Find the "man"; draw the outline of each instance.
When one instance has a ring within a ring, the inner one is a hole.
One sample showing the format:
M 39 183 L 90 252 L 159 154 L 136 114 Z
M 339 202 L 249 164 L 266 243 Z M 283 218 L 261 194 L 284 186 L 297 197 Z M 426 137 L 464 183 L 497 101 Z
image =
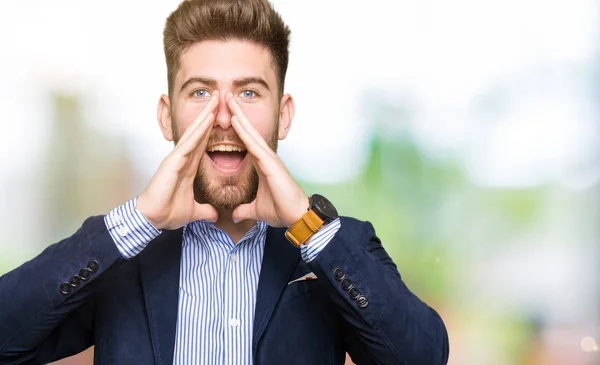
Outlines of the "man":
M 448 355 L 447 333 L 439 315 L 408 290 L 370 223 L 339 216 L 331 203 L 319 194 L 308 197 L 297 185 L 277 155 L 277 141 L 287 137 L 295 111 L 292 96 L 283 93 L 288 59 L 289 29 L 266 0 L 185 0 L 168 18 L 163 36 L 168 73 L 168 94 L 159 98 L 158 122 L 165 139 L 176 142 L 141 195 L 101 217 L 90 217 L 74 235 L 49 247 L 37 257 L 0 278 L 0 364 L 44 363 L 75 354 L 94 344 L 96 364 L 343 364 L 347 351 L 357 364 L 445 365 Z

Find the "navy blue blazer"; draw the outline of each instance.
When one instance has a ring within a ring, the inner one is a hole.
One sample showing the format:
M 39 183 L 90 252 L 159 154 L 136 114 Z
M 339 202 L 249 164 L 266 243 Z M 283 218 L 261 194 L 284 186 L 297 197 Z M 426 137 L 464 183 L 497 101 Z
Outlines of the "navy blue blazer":
M 95 345 L 95 364 L 172 364 L 175 344 L 182 230 L 164 231 L 131 261 L 123 259 L 107 230 L 102 216 L 88 218 L 74 235 L 48 247 L 38 256 L 0 278 L 0 364 L 41 364 L 69 356 Z M 356 364 L 446 365 L 449 350 L 447 332 L 439 315 L 415 296 L 403 283 L 395 265 L 382 246 L 370 223 L 342 216 L 340 230 L 317 257 L 308 264 L 302 260 L 299 250 L 287 241 L 281 228 L 268 227 L 255 311 L 252 348 L 254 364 L 343 364 L 347 351 Z M 316 273 L 317 279 L 287 283 L 310 272 Z M 346 290 L 351 282 L 364 299 L 356 300 L 357 291 Z M 60 285 L 71 280 L 72 286 Z

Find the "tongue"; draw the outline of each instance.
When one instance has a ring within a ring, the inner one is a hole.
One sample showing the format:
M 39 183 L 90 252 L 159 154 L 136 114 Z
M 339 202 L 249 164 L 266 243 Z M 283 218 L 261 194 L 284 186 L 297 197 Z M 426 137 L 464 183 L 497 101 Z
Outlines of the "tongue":
M 241 162 L 243 158 L 243 154 L 238 152 L 214 152 L 209 154 L 210 156 L 217 166 L 224 168 L 236 168 Z

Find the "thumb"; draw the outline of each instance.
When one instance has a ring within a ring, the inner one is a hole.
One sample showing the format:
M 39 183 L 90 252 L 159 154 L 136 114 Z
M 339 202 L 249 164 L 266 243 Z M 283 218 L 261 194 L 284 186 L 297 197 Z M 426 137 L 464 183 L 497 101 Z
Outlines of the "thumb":
M 212 205 L 208 204 L 204 204 L 196 203 L 195 206 L 193 220 L 207 220 L 212 222 L 216 222 L 218 217 L 218 213 L 216 209 Z
M 242 204 L 235 208 L 232 213 L 232 220 L 236 223 L 244 220 L 251 219 L 258 219 L 255 216 L 255 201 L 248 204 Z

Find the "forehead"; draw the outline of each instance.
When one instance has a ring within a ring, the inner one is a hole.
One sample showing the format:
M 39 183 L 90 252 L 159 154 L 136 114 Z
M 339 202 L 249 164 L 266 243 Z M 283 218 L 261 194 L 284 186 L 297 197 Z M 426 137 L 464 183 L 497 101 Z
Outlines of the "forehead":
M 254 76 L 263 78 L 274 89 L 276 85 L 276 76 L 268 49 L 253 42 L 234 40 L 221 41 L 216 40 L 197 42 L 183 52 L 180 58 L 180 67 L 176 76 L 176 87 L 180 87 L 188 78 L 201 76 L 216 79 L 219 84 L 227 84 L 235 79 Z

